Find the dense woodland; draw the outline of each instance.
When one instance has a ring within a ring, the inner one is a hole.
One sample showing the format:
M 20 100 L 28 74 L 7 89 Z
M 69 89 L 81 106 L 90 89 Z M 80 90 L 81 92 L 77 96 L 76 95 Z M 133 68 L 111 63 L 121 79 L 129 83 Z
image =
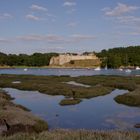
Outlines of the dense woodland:
M 97 53 L 93 52 L 101 59 L 102 63 L 101 66 L 103 67 L 108 66 L 108 68 L 117 68 L 121 66 L 140 66 L 140 46 L 131 46 L 126 48 L 124 47 L 116 48 L 105 50 L 100 51 L 102 52 Z M 23 54 L 15 55 L 17 54 L 8 54 L 0 53 L 0 65 L 3 66 L 40 66 L 45 66 L 49 65 L 50 60 L 52 56 L 57 56 L 60 54 L 56 53 L 35 53 L 31 55 Z M 87 52 L 82 53 L 85 55 L 86 55 L 89 53 Z
M 15 55 L 17 54 L 8 54 L 0 53 L 0 65 L 3 66 L 7 65 L 8 66 L 45 66 L 49 65 L 50 60 L 52 56 L 56 56 L 59 54 L 55 53 L 43 53 L 45 54 L 39 53 L 35 53 L 31 55 L 23 54 Z
M 123 67 L 130 66 L 134 67 L 136 66 L 140 66 L 140 46 L 132 46 L 125 48 L 126 47 L 115 48 L 106 50 L 102 50 L 101 52 L 95 54 L 102 60 L 102 67 L 108 66 L 106 67 L 110 68 L 119 68 L 121 66 L 125 66 Z

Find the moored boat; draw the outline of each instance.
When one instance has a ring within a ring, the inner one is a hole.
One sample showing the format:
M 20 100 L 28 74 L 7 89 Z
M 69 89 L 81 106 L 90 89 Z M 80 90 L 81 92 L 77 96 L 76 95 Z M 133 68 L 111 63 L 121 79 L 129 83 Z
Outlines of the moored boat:
M 24 71 L 27 71 L 29 69 L 25 68 L 24 67 Z
M 98 67 L 93 70 L 97 71 L 100 71 L 101 69 L 102 68 Z
M 140 67 L 138 66 L 134 69 L 139 70 L 140 70 Z
M 126 69 L 125 72 L 130 73 L 131 73 L 131 70 L 130 69 Z

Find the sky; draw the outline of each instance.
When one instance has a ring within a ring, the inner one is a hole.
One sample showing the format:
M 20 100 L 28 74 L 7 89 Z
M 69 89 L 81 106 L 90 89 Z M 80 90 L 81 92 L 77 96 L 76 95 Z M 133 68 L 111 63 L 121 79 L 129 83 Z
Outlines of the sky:
M 22 53 L 31 54 L 37 52 L 45 53 L 50 52 L 72 52 L 81 53 L 87 51 L 94 51 L 98 52 L 103 49 L 107 49 L 117 47 L 125 47 L 133 45 L 140 45 L 140 0 L 0 0 L 0 52 L 17 54 Z

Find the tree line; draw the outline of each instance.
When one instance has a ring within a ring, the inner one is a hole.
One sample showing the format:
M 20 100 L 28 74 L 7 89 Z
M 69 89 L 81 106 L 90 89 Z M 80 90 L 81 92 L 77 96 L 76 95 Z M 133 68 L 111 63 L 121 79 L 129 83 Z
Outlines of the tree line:
M 23 54 L 15 55 L 17 54 L 10 54 L 0 53 L 0 65 L 2 66 L 6 66 L 4 65 L 9 66 L 45 66 L 49 65 L 50 60 L 52 56 L 58 56 L 58 53 L 35 53 L 31 55 Z
M 121 66 L 140 66 L 140 46 L 131 46 L 127 47 L 122 47 L 109 49 L 107 50 L 105 49 L 100 52 L 93 52 L 100 58 L 101 62 L 102 60 L 101 67 L 115 68 L 119 68 Z M 17 54 L 10 54 L 0 53 L 0 65 L 3 66 L 40 66 L 45 66 L 49 65 L 49 64 L 51 57 L 60 55 L 57 53 L 35 53 L 31 55 L 23 54 L 15 55 Z M 87 55 L 92 52 L 84 52 L 83 55 Z
M 127 47 L 124 47 L 114 48 L 106 50 L 105 49 L 98 53 L 95 54 L 100 58 L 102 62 L 101 66 L 103 67 L 107 66 L 109 68 L 119 68 L 121 66 L 125 67 L 130 66 L 134 67 L 139 66 L 140 66 L 140 46 L 131 46 Z

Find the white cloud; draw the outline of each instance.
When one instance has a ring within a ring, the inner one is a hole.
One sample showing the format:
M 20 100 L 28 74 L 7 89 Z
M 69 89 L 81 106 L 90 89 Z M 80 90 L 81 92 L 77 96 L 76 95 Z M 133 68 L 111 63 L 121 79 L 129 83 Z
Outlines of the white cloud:
M 130 32 L 127 34 L 135 36 L 140 36 L 140 31 L 132 31 L 134 32 Z
M 108 16 L 120 16 L 124 14 L 128 13 L 132 11 L 134 11 L 140 8 L 136 6 L 127 5 L 127 4 L 118 3 L 118 4 L 114 9 L 108 8 L 104 8 L 103 11 L 105 11 L 105 15 Z
M 96 37 L 92 35 L 88 35 L 78 34 L 74 34 L 70 36 L 76 41 L 80 41 L 89 40 L 94 40 Z
M 76 2 L 73 2 L 68 1 L 64 2 L 63 6 L 71 7 L 72 6 L 76 6 Z
M 133 27 L 139 28 L 140 24 L 140 17 L 135 15 L 137 14 L 136 11 L 136 10 L 140 9 L 140 7 L 136 6 L 129 5 L 120 3 L 118 3 L 118 4 L 115 8 L 111 9 L 112 8 L 107 7 L 101 10 L 104 11 L 106 16 L 110 17 L 112 20 L 113 18 L 113 22 L 118 24 L 116 25 L 118 26 L 119 24 L 119 27 L 121 27 L 129 29 Z M 134 11 L 135 11 L 135 13 L 131 13 Z
M 13 17 L 11 14 L 7 13 L 3 13 L 1 14 L 0 15 L 0 19 L 12 19 Z
M 132 23 L 136 24 L 139 23 L 140 25 L 140 17 L 130 16 L 121 16 L 116 18 L 120 21 L 119 22 L 128 24 Z
M 11 40 L 3 38 L 0 38 L 0 43 L 11 43 Z
M 44 40 L 44 36 L 38 35 L 37 35 L 31 34 L 33 35 L 20 36 L 17 37 L 18 40 L 27 41 L 43 41 Z
M 40 17 L 29 14 L 27 15 L 26 16 L 27 19 L 37 21 L 41 20 L 41 18 Z
M 48 11 L 47 8 L 37 5 L 33 4 L 30 8 L 31 10 L 38 11 L 45 11 L 43 12 Z
M 65 40 L 63 36 L 55 35 L 50 35 L 52 34 L 46 36 L 46 40 L 49 42 L 63 42 Z
M 78 26 L 77 25 L 77 23 L 75 22 L 71 22 L 67 24 L 67 26 L 72 27 Z
M 66 47 L 62 46 L 54 45 L 56 46 L 54 46 L 50 45 L 52 46 L 47 46 L 47 51 L 50 52 L 58 52 L 62 53 L 64 51 L 65 53 L 64 48 Z M 46 46 L 45 45 L 45 47 L 46 47 Z
M 33 34 L 31 35 L 21 36 L 17 37 L 18 40 L 27 41 L 41 41 L 52 42 L 56 43 L 54 42 L 60 42 L 64 40 L 65 39 L 61 36 L 55 35 L 48 34 L 50 35 L 39 35 Z
M 25 17 L 30 20 L 38 21 L 43 20 L 43 21 L 46 20 L 54 22 L 56 20 L 56 16 L 48 12 L 48 9 L 44 7 L 37 5 L 34 4 L 30 6 L 30 11 L 29 12 Z
M 75 34 L 68 36 L 64 37 L 64 36 L 52 34 L 51 36 L 51 34 L 45 35 L 41 35 L 31 34 L 33 35 L 29 35 L 21 36 L 17 37 L 17 40 L 26 41 L 33 41 L 31 42 L 40 41 L 44 41 L 50 43 L 62 43 L 60 44 L 67 43 L 71 43 L 80 42 L 88 40 L 94 40 L 95 38 L 95 36 L 89 35 Z
M 67 8 L 66 12 L 67 14 L 71 14 L 77 10 L 75 7 L 77 4 L 74 0 L 65 0 L 63 4 L 64 5 L 62 6 Z

